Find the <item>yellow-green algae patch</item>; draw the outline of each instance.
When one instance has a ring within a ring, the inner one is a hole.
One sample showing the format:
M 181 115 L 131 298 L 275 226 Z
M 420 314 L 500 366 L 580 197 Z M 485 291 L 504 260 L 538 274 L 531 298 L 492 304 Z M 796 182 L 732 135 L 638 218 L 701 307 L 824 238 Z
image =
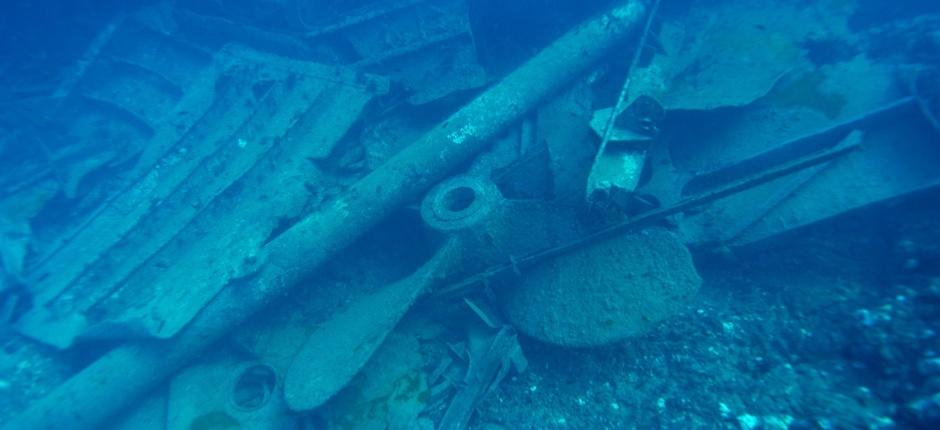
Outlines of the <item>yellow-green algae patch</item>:
M 420 345 L 414 336 L 393 333 L 376 353 L 360 374 L 323 409 L 327 411 L 325 417 L 331 429 L 355 430 L 413 429 L 426 405 L 429 395 L 429 389 L 423 367 L 423 359 L 420 353 Z

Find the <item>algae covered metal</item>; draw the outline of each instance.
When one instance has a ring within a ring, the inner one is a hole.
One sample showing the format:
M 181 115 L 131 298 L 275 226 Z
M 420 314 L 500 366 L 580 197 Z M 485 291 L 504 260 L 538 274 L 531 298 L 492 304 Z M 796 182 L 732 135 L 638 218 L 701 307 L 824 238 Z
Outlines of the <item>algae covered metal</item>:
M 235 285 L 224 289 L 181 331 L 165 342 L 130 343 L 116 348 L 77 374 L 11 422 L 7 427 L 55 428 L 65 424 L 73 428 L 95 428 L 128 401 L 139 396 L 251 314 L 269 304 L 369 228 L 477 152 L 498 132 L 585 69 L 630 32 L 644 11 L 639 2 L 631 2 L 586 23 L 560 39 L 425 135 L 350 187 L 331 203 L 297 223 L 265 245 L 256 255 L 257 270 L 244 272 L 234 278 Z M 95 397 L 94 404 L 81 400 Z M 89 397 L 88 390 L 98 393 Z
M 360 76 L 347 70 L 287 60 L 232 48 L 220 51 L 202 86 L 210 91 L 201 104 L 181 108 L 185 114 L 198 118 L 178 141 L 171 143 L 157 162 L 86 220 L 61 247 L 52 250 L 32 272 L 38 306 L 19 322 L 20 331 L 63 348 L 71 344 L 76 337 L 171 337 L 227 283 L 252 271 L 250 262 L 284 219 L 297 217 L 313 197 L 307 184 L 315 183 L 318 172 L 305 158 L 329 152 L 360 114 L 368 101 L 387 84 L 379 78 Z M 176 130 L 181 124 L 170 124 L 166 127 Z
M 864 29 L 865 0 L 798 5 L 785 2 L 616 0 L 611 2 L 371 0 L 203 0 L 190 2 L 159 1 L 103 22 L 45 97 L 0 90 L 0 251 L 0 392 L 2 429 L 438 429 L 690 427 L 774 428 L 813 422 L 755 407 L 812 415 L 811 389 L 795 383 L 876 363 L 863 349 L 913 337 L 886 335 L 894 317 L 905 324 L 936 306 L 934 286 L 920 277 L 939 260 L 929 218 L 940 186 L 937 69 L 940 51 L 928 19 Z M 905 275 L 887 306 L 852 309 L 849 316 L 818 318 L 819 309 L 850 306 L 844 297 L 881 294 L 839 276 L 891 267 Z M 802 359 L 839 342 L 839 335 L 859 342 L 842 348 L 859 361 L 829 368 Z M 929 396 L 891 416 L 920 423 L 929 417 Z M 818 282 L 809 268 L 831 255 L 852 254 L 839 266 Z M 775 387 L 802 390 L 794 401 L 770 405 Z M 848 410 L 873 405 L 872 385 L 859 392 Z M 936 372 L 931 356 L 917 363 L 917 374 Z M 791 283 L 753 279 L 770 272 Z M 853 324 L 854 334 L 837 333 L 834 327 Z

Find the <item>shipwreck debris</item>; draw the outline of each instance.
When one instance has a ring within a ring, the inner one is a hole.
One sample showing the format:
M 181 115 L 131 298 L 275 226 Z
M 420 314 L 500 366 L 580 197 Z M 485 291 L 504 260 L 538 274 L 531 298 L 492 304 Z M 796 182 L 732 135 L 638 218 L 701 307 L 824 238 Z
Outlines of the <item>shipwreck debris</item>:
M 467 348 L 467 370 L 461 384 L 446 410 L 438 425 L 438 430 L 465 430 L 478 404 L 499 385 L 512 369 L 519 373 L 524 372 L 528 364 L 527 360 L 523 354 L 514 329 L 509 326 L 504 326 L 489 334 L 471 332 Z
M 560 38 L 515 71 L 454 114 L 449 119 L 360 180 L 324 209 L 305 218 L 264 246 L 258 256 L 266 262 L 252 276 L 233 280 L 238 286 L 223 289 L 195 318 L 172 338 L 165 341 L 131 342 L 115 348 L 71 378 L 21 414 L 5 424 L 4 429 L 99 428 L 103 422 L 165 378 L 245 319 L 295 287 L 298 282 L 396 209 L 418 197 L 420 193 L 478 152 L 499 132 L 587 69 L 634 30 L 645 11 L 640 1 L 630 1 L 586 22 Z
M 269 365 L 241 359 L 229 349 L 222 349 L 206 360 L 182 370 L 171 381 L 168 388 L 166 427 L 183 429 L 200 428 L 237 428 L 247 430 L 275 430 L 287 428 L 294 423 L 294 418 L 288 411 L 283 399 L 278 393 L 283 382 Z
M 113 197 L 107 205 L 92 216 L 70 240 L 41 260 L 31 273 L 38 306 L 18 324 L 22 333 L 63 348 L 79 338 L 124 337 L 171 337 L 229 281 L 254 270 L 241 262 L 258 251 L 283 217 L 297 217 L 302 211 L 309 193 L 294 177 L 317 174 L 296 153 L 317 155 L 329 150 L 346 132 L 372 98 L 387 85 L 382 79 L 343 69 L 283 59 L 230 46 L 217 54 L 216 69 L 205 77 L 209 92 L 203 102 L 185 107 L 191 114 L 201 110 L 200 117 L 147 174 Z M 234 237 L 218 225 L 229 225 L 243 233 Z M 159 262 L 178 261 L 173 266 Z
M 612 109 L 604 109 L 596 112 L 591 124 L 593 129 L 606 139 L 606 143 L 601 146 L 589 173 L 586 197 L 588 202 L 595 205 L 610 202 L 617 205 L 618 195 L 631 194 L 636 190 L 647 167 L 646 159 L 649 146 L 658 132 L 658 124 L 666 113 L 656 101 L 649 97 L 642 96 L 635 99 L 633 103 L 617 115 L 609 131 L 600 127 L 600 120 L 609 117 Z
M 506 10 L 466 13 L 478 0 L 236 1 L 202 0 L 184 4 L 170 1 L 109 24 L 51 100 L 38 100 L 52 115 L 17 128 L 19 114 L 4 115 L 2 152 L 1 204 L 42 210 L 5 210 L 0 249 L 15 277 L 0 272 L 0 331 L 11 334 L 5 350 L 21 341 L 36 348 L 36 354 L 9 356 L 0 367 L 82 356 L 84 369 L 1 371 L 0 391 L 12 388 L 18 396 L 0 403 L 4 429 L 327 428 L 448 429 L 514 427 L 512 409 L 527 398 L 539 405 L 559 400 L 574 408 L 632 413 L 638 408 L 620 406 L 636 375 L 608 384 L 589 375 L 593 361 L 576 383 L 555 383 L 556 359 L 631 349 L 642 372 L 664 368 L 658 360 L 644 360 L 650 340 L 673 346 L 704 328 L 727 338 L 753 332 L 706 310 L 670 325 L 660 322 L 686 310 L 702 281 L 690 257 L 725 257 L 788 245 L 788 239 L 850 220 L 897 217 L 883 233 L 900 252 L 871 252 L 912 277 L 933 270 L 933 247 L 913 243 L 933 238 L 929 214 L 908 215 L 909 204 L 930 206 L 937 191 L 935 69 L 902 48 L 888 62 L 858 40 L 843 40 L 852 2 L 835 1 L 833 13 L 803 12 L 783 2 L 743 10 L 743 0 L 713 7 L 739 9 L 743 23 L 701 12 L 714 2 L 694 0 L 654 17 L 659 1 L 636 0 L 574 31 L 494 87 L 476 57 L 500 52 L 485 41 L 506 40 L 528 52 L 555 30 L 554 23 L 514 42 Z M 653 5 L 616 105 L 608 109 L 624 55 L 616 53 L 645 6 Z M 559 24 L 603 5 L 572 3 L 540 14 Z M 527 366 L 519 342 L 540 352 L 535 372 L 505 381 L 506 376 Z M 774 354 L 745 366 L 761 373 L 793 356 Z M 614 342 L 652 330 L 655 324 L 666 333 L 615 346 Z M 491 299 L 517 326 L 509 326 L 479 298 Z M 673 405 L 667 392 L 656 401 L 655 416 Z M 7 158 L 21 140 L 37 150 Z M 516 61 L 492 57 L 490 72 Z M 553 393 L 582 387 L 572 401 Z M 847 222 L 838 231 L 851 236 L 858 227 Z M 641 90 L 630 90 L 635 65 Z M 496 426 L 488 412 L 511 418 Z M 576 428 L 588 416 L 567 416 Z M 565 349 L 606 345 L 594 352 Z M 483 93 L 455 115 L 457 106 Z M 898 304 L 916 296 L 904 290 Z
M 487 285 L 490 279 L 495 279 L 522 269 L 529 269 L 554 258 L 591 245 L 600 241 L 653 226 L 661 225 L 665 220 L 672 216 L 699 210 L 707 205 L 774 181 L 815 167 L 850 154 L 859 148 L 858 142 L 846 141 L 842 145 L 818 151 L 800 158 L 788 161 L 718 187 L 702 194 L 684 198 L 673 204 L 657 208 L 631 216 L 627 220 L 609 225 L 571 241 L 516 258 L 510 262 L 496 265 L 449 284 L 434 292 L 434 296 L 440 298 L 462 297 L 479 285 Z
M 838 27 L 817 17 L 806 18 L 806 8 L 780 3 L 767 3 L 745 6 L 740 0 L 715 4 L 703 2 L 685 10 L 664 23 L 656 36 L 658 43 L 663 49 L 654 56 L 649 65 L 635 70 L 631 92 L 636 95 L 647 95 L 659 100 L 667 110 L 710 110 L 715 108 L 747 105 L 766 94 L 783 75 L 792 70 L 808 66 L 809 62 L 801 54 L 801 42 L 822 28 L 826 31 L 837 31 Z M 830 19 L 836 21 L 846 17 L 838 15 Z
M 687 193 L 694 195 L 728 182 L 761 168 L 790 160 L 815 151 L 851 146 L 866 148 L 834 161 L 815 174 L 773 182 L 726 199 L 705 210 L 684 218 L 681 229 L 684 240 L 695 246 L 709 246 L 720 244 L 738 249 L 754 246 L 765 240 L 844 213 L 913 193 L 939 180 L 935 165 L 928 161 L 934 159 L 940 149 L 934 144 L 935 132 L 920 113 L 913 97 L 906 97 L 790 141 L 750 158 L 701 175 L 689 181 L 685 187 Z M 895 142 L 904 142 L 904 151 L 898 151 Z
M 491 78 L 477 60 L 475 41 L 471 30 L 467 0 L 396 0 L 392 1 L 328 2 L 309 1 L 295 2 L 273 1 L 247 7 L 236 2 L 188 2 L 174 8 L 174 19 L 187 37 L 215 47 L 235 43 L 273 54 L 302 60 L 341 65 L 368 73 L 386 76 L 404 90 L 408 102 L 418 105 L 435 101 L 456 93 L 479 88 L 490 82 Z
M 612 199 L 616 193 L 631 193 L 639 183 L 645 162 L 646 145 L 635 143 L 648 141 L 656 135 L 655 123 L 662 119 L 664 111 L 658 102 L 645 95 L 637 98 L 625 110 L 623 106 L 629 100 L 633 74 L 645 49 L 652 25 L 659 7 L 659 1 L 655 0 L 648 14 L 644 28 L 626 72 L 625 78 L 613 108 L 596 112 L 591 125 L 601 138 L 600 144 L 588 177 L 585 199 L 591 204 Z

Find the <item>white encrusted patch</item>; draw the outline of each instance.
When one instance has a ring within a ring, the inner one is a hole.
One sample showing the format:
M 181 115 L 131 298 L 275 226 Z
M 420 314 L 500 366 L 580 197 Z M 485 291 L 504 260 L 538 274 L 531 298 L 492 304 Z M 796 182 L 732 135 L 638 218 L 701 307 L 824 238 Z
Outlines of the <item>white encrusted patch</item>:
M 471 124 L 466 124 L 456 131 L 448 135 L 448 138 L 455 144 L 459 145 L 466 141 L 466 139 L 473 136 L 476 132 L 476 128 Z

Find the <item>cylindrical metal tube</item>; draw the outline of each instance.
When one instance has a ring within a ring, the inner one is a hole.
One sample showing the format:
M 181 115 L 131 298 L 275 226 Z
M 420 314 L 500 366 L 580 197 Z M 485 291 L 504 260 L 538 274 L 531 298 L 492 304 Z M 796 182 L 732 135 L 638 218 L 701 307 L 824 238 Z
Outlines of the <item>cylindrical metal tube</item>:
M 625 38 L 641 20 L 645 9 L 640 0 L 630 0 L 570 31 L 441 124 L 354 185 L 331 206 L 301 221 L 269 244 L 264 250 L 264 258 L 257 272 L 224 289 L 186 328 L 169 340 L 130 343 L 116 348 L 74 376 L 6 425 L 3 430 L 42 429 L 99 429 L 112 416 L 140 397 L 251 315 L 285 295 L 305 276 L 312 272 L 397 208 L 415 200 L 432 185 L 484 148 L 493 137 L 586 70 Z

